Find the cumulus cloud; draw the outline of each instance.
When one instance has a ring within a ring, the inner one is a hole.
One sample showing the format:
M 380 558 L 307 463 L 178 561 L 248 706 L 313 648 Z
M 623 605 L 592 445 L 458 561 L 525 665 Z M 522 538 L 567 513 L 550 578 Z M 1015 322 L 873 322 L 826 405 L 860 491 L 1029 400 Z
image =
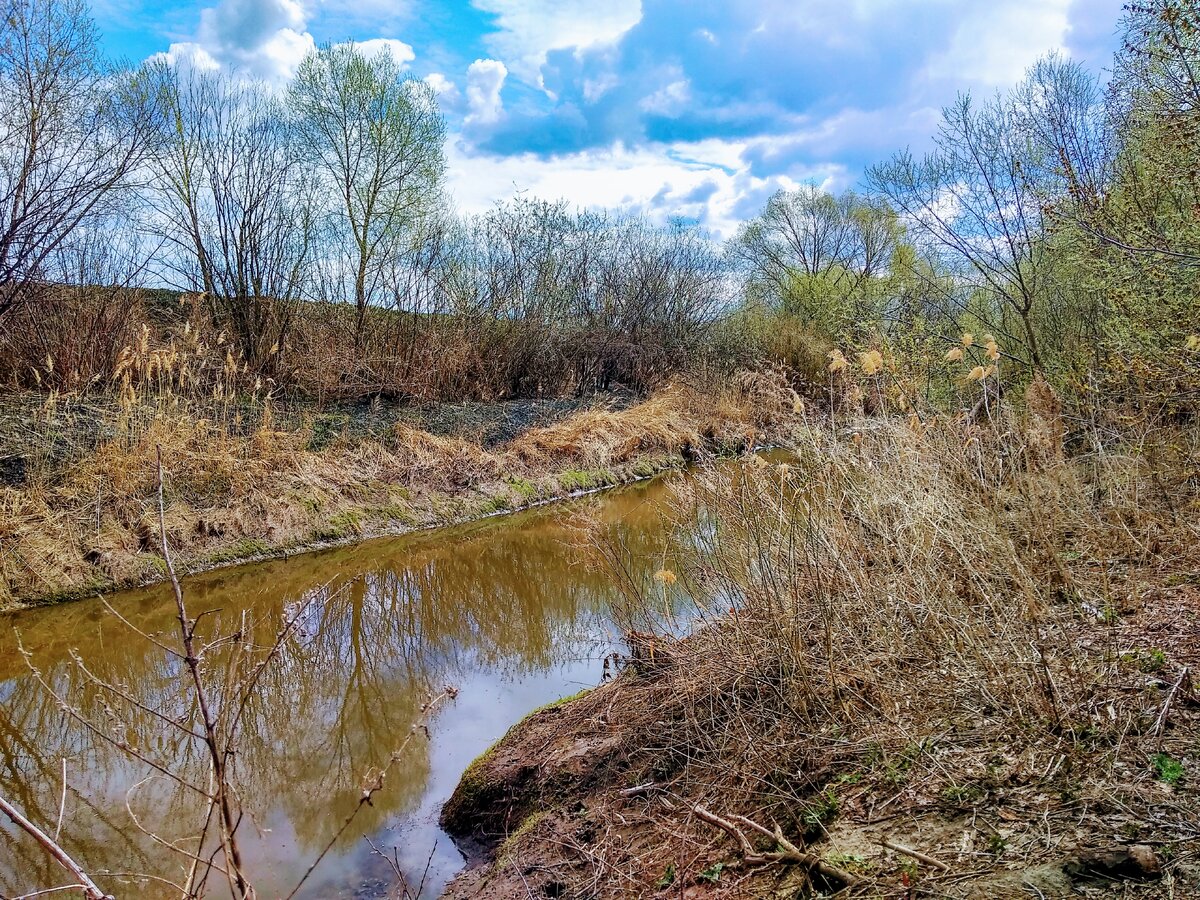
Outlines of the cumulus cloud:
M 758 212 L 769 196 L 779 189 L 793 189 L 805 181 L 833 188 L 844 185 L 847 173 L 835 163 L 796 171 L 791 175 L 756 176 L 742 160 L 746 148 L 743 142 L 709 140 L 693 144 L 629 147 L 619 142 L 611 147 L 541 159 L 533 154 L 495 155 L 475 153 L 465 141 L 452 141 L 447 150 L 449 188 L 459 208 L 468 213 L 480 212 L 517 191 L 549 199 L 565 199 L 582 207 L 604 208 L 645 215 L 661 223 L 680 218 L 697 223 L 719 240 L 732 236 L 741 220 Z
M 473 62 L 467 69 L 466 93 L 468 113 L 465 120 L 468 125 L 488 124 L 495 122 L 500 118 L 503 108 L 501 92 L 508 74 L 508 70 L 504 63 L 493 59 L 480 59 Z
M 496 31 L 487 37 L 486 45 L 498 57 L 508 63 L 515 76 L 528 83 L 542 86 L 540 69 L 550 51 L 567 48 L 585 48 L 614 41 L 636 24 L 642 16 L 642 0 L 473 0 L 475 6 L 495 17 Z
M 462 105 L 462 99 L 461 94 L 456 84 L 442 73 L 434 72 L 427 75 L 423 80 L 434 92 L 443 111 L 461 111 Z
M 411 45 L 397 39 L 383 38 L 374 38 L 355 42 L 356 49 L 365 56 L 372 57 L 386 51 L 401 68 L 406 68 L 415 58 L 415 52 Z
M 212 57 L 231 69 L 269 81 L 283 80 L 291 75 L 304 57 L 316 44 L 306 29 L 306 15 L 303 6 L 295 0 L 223 0 L 218 5 L 202 10 L 196 42 Z
M 221 0 L 215 5 L 201 10 L 194 39 L 171 44 L 169 50 L 158 57 L 204 69 L 221 68 L 280 85 L 293 75 L 303 58 L 316 47 L 316 42 L 310 31 L 310 9 L 298 0 Z M 413 46 L 394 38 L 372 37 L 355 43 L 360 50 L 369 56 L 385 50 L 404 68 L 416 58 Z
M 277 82 L 288 76 L 317 34 L 359 20 L 363 48 L 385 47 L 434 89 L 450 122 L 449 175 L 453 189 L 466 209 L 479 209 L 522 188 L 547 197 L 693 219 L 726 236 L 738 220 L 755 214 L 773 191 L 806 182 L 839 188 L 853 185 L 866 166 L 907 145 L 920 152 L 935 131 L 940 110 L 959 90 L 1000 91 L 1020 78 L 1026 66 L 1051 49 L 1103 66 L 1111 53 L 1122 0 L 992 0 L 987 5 L 956 0 L 757 0 L 753 3 L 683 0 L 464 0 L 442 6 L 437 0 L 209 0 L 193 38 L 171 46 L 170 56 L 198 67 L 234 66 Z M 366 10 L 410 16 L 412 45 L 384 38 Z
M 183 71 L 212 72 L 221 69 L 221 64 L 209 52 L 195 42 L 180 42 L 171 44 L 167 51 L 154 54 L 150 57 L 150 61 L 163 61 Z
M 641 100 L 638 105 L 643 111 L 660 116 L 676 116 L 685 109 L 691 100 L 690 81 L 685 78 L 680 78 L 667 84 Z

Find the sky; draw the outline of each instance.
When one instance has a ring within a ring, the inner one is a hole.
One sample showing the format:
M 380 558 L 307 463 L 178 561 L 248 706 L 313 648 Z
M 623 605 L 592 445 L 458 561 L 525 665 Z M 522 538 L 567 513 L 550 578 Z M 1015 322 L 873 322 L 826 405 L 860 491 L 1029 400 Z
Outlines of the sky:
M 93 13 L 110 54 L 135 61 L 158 54 L 228 68 L 281 86 L 313 46 L 352 40 L 372 52 L 387 48 L 414 78 L 424 79 L 438 92 L 449 133 L 446 149 L 449 190 L 461 212 L 477 212 L 516 194 L 696 222 L 720 239 L 761 210 L 771 193 L 810 182 L 835 191 L 859 184 L 864 168 L 901 148 L 927 148 L 942 108 L 965 90 L 979 97 L 1009 88 L 1038 57 L 1055 50 L 1103 74 L 1116 47 L 1122 0 L 518 0 L 211 0 L 188 4 L 157 0 L 93 0 Z

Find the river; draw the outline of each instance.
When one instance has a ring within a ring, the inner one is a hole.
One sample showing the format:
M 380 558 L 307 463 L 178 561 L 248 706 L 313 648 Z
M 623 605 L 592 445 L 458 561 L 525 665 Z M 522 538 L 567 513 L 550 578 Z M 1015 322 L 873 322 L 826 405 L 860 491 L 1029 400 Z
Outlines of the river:
M 209 639 L 241 630 L 243 660 L 260 658 L 283 623 L 303 605 L 303 614 L 249 703 L 237 744 L 236 783 L 246 816 L 239 831 L 246 866 L 262 898 L 285 896 L 359 801 L 363 779 L 403 749 L 383 788 L 363 807 L 298 897 L 386 897 L 397 881 L 385 853 L 426 897 L 436 897 L 463 865 L 462 856 L 437 826 L 438 811 L 471 761 L 532 709 L 600 682 L 604 658 L 620 643 L 616 610 L 627 600 L 611 562 L 618 559 L 632 582 L 654 588 L 653 573 L 670 563 L 678 529 L 673 527 L 677 476 L 480 523 L 200 575 L 183 581 L 191 615 L 205 610 L 200 633 Z M 178 640 L 170 587 L 163 585 L 107 598 L 127 624 L 96 599 L 0 617 L 0 792 L 51 833 L 57 828 L 66 778 L 60 842 L 116 897 L 177 897 L 163 881 L 100 874 L 136 873 L 179 882 L 187 863 L 158 842 L 193 842 L 204 812 L 202 799 L 114 747 L 59 707 L 19 653 L 22 644 L 44 679 L 76 712 L 171 772 L 203 783 L 207 769 L 200 743 L 156 717 L 186 715 L 191 701 L 180 661 L 158 645 Z M 35 844 L 5 821 L 0 824 L 0 895 L 11 896 L 68 881 Z M 232 643 L 212 652 L 206 677 L 220 698 L 235 654 Z M 406 738 L 423 720 L 421 705 L 446 684 L 459 691 L 428 720 L 429 737 Z M 100 680 L 128 695 L 133 704 L 96 685 Z M 213 897 L 224 893 L 213 875 Z

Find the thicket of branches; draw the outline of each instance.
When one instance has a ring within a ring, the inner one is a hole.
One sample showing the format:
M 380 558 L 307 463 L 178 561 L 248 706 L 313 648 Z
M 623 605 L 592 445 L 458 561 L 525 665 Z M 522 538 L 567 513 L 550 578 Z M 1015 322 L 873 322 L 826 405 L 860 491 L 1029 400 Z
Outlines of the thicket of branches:
M 813 186 L 779 194 L 722 249 L 696 229 L 520 198 L 473 218 L 455 215 L 443 193 L 445 126 L 429 87 L 407 76 L 387 53 L 369 58 L 352 45 L 326 45 L 310 55 L 286 90 L 158 60 L 130 70 L 104 61 L 86 7 L 78 0 L 15 0 L 0 27 L 0 219 L 0 383 L 76 390 L 116 385 L 120 354 L 147 329 L 150 346 L 171 349 L 196 340 L 236 365 L 245 390 L 257 384 L 314 397 L 487 398 L 576 393 L 624 385 L 640 391 L 695 366 L 719 373 L 769 357 L 820 387 L 834 346 L 878 350 L 945 396 L 961 373 L 937 364 L 964 332 L 992 337 L 1013 376 L 1040 372 L 1062 385 L 1105 387 L 1127 399 L 1195 393 L 1187 325 L 1196 315 L 1198 236 L 1197 12 L 1179 0 L 1129 6 L 1122 24 L 1124 40 L 1107 85 L 1076 63 L 1051 54 L 1006 95 L 961 98 L 945 109 L 929 153 L 902 152 L 869 170 L 864 191 L 834 195 Z M 184 292 L 174 305 L 148 285 Z
M 199 342 L 238 367 L 244 389 L 268 381 L 276 388 L 318 397 L 487 398 L 580 392 L 622 385 L 642 390 L 708 353 L 716 307 L 726 288 L 718 250 L 691 229 L 653 225 L 643 219 L 574 212 L 564 205 L 519 199 L 472 219 L 454 215 L 443 194 L 445 126 L 433 93 L 385 52 L 369 57 L 351 44 L 324 46 L 309 55 L 286 90 L 158 59 L 129 70 L 103 61 L 86 7 L 74 0 L 14 0 L 0 25 L 0 80 L 5 85 L 0 136 L 0 213 L 7 229 L 0 237 L 0 383 L 71 390 L 106 389 L 119 383 L 121 352 L 146 338 L 152 348 L 183 351 Z

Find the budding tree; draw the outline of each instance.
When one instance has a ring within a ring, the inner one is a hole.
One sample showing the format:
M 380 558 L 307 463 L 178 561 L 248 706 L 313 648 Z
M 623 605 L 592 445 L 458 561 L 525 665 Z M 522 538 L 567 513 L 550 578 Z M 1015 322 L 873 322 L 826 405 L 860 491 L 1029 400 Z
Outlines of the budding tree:
M 368 307 L 388 292 L 390 264 L 404 253 L 413 231 L 438 204 L 438 189 L 444 171 L 443 144 L 446 131 L 431 87 L 404 76 L 400 65 L 387 50 L 369 58 L 352 44 L 322 46 L 303 61 L 288 95 L 300 139 L 299 145 L 325 181 L 335 187 L 340 204 L 329 212 L 345 272 L 345 281 L 356 308 L 356 345 L 361 345 Z

